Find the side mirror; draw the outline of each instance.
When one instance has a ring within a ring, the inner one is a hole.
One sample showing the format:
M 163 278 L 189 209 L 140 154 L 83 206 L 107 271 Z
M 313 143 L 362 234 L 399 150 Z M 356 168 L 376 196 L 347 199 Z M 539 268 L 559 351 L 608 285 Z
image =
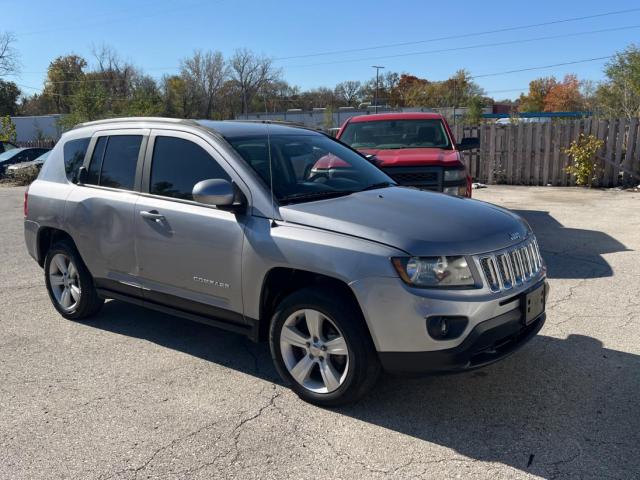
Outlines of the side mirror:
M 200 203 L 211 205 L 218 207 L 229 207 L 234 204 L 236 193 L 234 186 L 230 181 L 222 179 L 207 179 L 199 182 L 193 187 L 192 194 L 194 200 Z
M 76 183 L 79 185 L 85 184 L 88 178 L 88 171 L 86 167 L 84 166 L 80 166 L 77 173 Z
M 460 151 L 468 150 L 478 148 L 480 147 L 480 142 L 479 138 L 473 137 L 466 137 L 461 140 L 461 142 L 456 145 L 456 148 Z

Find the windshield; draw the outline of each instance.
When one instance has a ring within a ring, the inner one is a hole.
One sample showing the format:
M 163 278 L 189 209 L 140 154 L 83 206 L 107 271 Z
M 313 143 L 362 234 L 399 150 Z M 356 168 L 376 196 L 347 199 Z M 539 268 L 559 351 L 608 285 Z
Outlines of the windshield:
M 0 162 L 13 158 L 16 155 L 22 150 L 18 149 L 14 149 L 16 148 L 9 150 L 2 153 L 0 153 Z
M 354 122 L 348 123 L 342 135 L 340 140 L 354 148 L 371 149 L 433 148 L 450 149 L 451 145 L 442 120 L 436 119 L 407 119 L 405 120 L 381 120 L 362 122 Z
M 288 203 L 309 201 L 340 196 L 368 189 L 379 188 L 395 184 L 392 179 L 360 155 L 330 138 L 317 134 L 303 135 L 274 135 L 270 136 L 271 152 L 271 166 L 269 162 L 267 135 L 227 138 L 227 140 L 240 155 L 258 174 L 269 188 L 272 183 L 274 195 L 280 203 Z
M 35 161 L 39 162 L 43 162 L 47 159 L 51 152 L 52 151 L 48 151 L 46 152 L 38 157 L 37 157 Z

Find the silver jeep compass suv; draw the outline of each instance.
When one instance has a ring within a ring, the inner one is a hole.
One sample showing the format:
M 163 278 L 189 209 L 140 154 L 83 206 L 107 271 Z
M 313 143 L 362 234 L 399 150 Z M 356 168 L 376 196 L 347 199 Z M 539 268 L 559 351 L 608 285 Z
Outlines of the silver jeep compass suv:
M 44 269 L 46 285 L 55 309 L 67 319 L 82 320 L 97 314 L 106 298 L 122 300 L 244 334 L 256 341 L 268 339 L 276 369 L 302 399 L 329 406 L 357 400 L 374 385 L 380 370 L 409 373 L 464 370 L 483 366 L 507 356 L 534 336 L 545 322 L 546 271 L 534 236 L 526 222 L 511 212 L 483 202 L 397 186 L 393 180 L 354 150 L 319 132 L 280 124 L 133 118 L 86 123 L 64 134 L 25 196 L 25 239 L 29 253 Z M 329 170 L 313 168 L 318 163 L 333 165 Z

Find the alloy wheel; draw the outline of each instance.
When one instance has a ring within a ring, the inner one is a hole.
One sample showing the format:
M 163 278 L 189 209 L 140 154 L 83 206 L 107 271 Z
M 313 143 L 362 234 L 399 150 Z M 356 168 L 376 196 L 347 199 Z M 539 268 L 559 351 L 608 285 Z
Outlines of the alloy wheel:
M 345 381 L 349 368 L 349 354 L 346 341 L 342 333 L 337 326 L 329 317 L 314 309 L 297 310 L 285 320 L 280 335 L 280 347 L 283 360 L 288 371 L 295 381 L 308 390 L 317 393 L 331 393 L 340 387 Z
M 51 260 L 48 273 L 51 290 L 59 306 L 69 312 L 73 311 L 77 306 L 81 298 L 81 290 L 78 271 L 71 258 L 61 253 L 57 253 Z

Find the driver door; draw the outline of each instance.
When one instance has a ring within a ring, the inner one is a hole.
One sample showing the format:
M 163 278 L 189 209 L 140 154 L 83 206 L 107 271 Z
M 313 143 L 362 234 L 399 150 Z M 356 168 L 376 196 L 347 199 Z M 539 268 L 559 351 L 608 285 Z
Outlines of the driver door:
M 237 214 L 193 201 L 191 194 L 194 185 L 201 180 L 219 178 L 231 181 L 235 173 L 208 143 L 199 137 L 188 133 L 157 130 L 151 133 L 145 161 L 141 194 L 135 208 L 136 253 L 139 265 L 139 275 L 145 298 L 178 309 L 237 323 L 244 323 L 241 290 L 241 260 L 244 237 L 244 214 Z

